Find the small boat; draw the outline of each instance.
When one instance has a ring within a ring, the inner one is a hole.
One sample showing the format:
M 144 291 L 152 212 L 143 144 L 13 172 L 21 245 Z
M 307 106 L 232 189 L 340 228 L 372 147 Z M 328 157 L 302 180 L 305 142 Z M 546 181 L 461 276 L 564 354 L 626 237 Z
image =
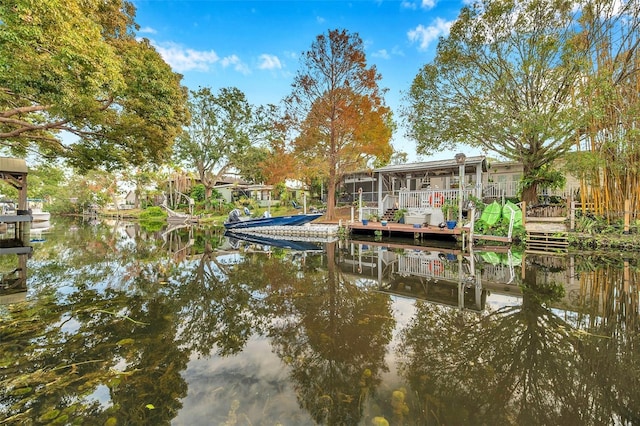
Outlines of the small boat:
M 3 216 L 13 216 L 17 215 L 17 211 L 16 206 L 14 201 L 10 200 L 0 200 L 0 215 Z
M 33 222 L 44 222 L 50 220 L 50 213 L 42 210 L 43 200 L 37 199 L 28 199 L 30 213 Z
M 31 215 L 33 219 L 33 222 L 42 222 L 49 221 L 50 219 L 50 213 L 48 212 L 43 211 L 39 209 L 31 209 Z
M 276 216 L 272 217 L 269 215 L 257 218 L 240 218 L 240 214 L 239 210 L 235 209 L 230 212 L 228 219 L 224 224 L 226 229 L 238 229 L 273 226 L 299 226 L 310 222 L 322 216 L 322 213 L 301 214 L 285 216 Z

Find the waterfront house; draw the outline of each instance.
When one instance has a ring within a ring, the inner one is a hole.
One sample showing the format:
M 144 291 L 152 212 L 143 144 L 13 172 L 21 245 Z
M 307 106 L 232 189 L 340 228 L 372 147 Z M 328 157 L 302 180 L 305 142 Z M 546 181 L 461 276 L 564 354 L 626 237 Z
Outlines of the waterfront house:
M 399 209 L 406 210 L 409 216 L 418 216 L 418 223 L 438 224 L 444 220 L 441 208 L 446 201 L 458 203 L 462 210 L 471 197 L 488 203 L 496 199 L 518 198 L 523 170 L 522 163 L 490 161 L 484 156 L 468 156 L 459 153 L 451 159 L 393 165 L 352 173 L 343 177 L 339 202 L 356 204 L 360 218 L 371 215 L 384 216 L 387 212 Z M 556 195 L 564 199 L 574 193 L 579 186 L 577 179 L 568 175 L 566 187 L 560 191 L 543 191 L 541 195 Z

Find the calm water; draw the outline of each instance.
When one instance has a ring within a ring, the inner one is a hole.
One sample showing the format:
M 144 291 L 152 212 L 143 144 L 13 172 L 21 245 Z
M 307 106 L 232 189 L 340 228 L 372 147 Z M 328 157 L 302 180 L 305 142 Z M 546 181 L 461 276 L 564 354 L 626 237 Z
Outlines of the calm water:
M 640 424 L 639 260 L 632 254 L 556 256 L 484 251 L 460 254 L 454 246 L 406 247 L 398 241 L 352 241 L 298 246 L 295 250 L 231 240 L 214 229 L 143 230 L 136 224 L 56 221 L 50 229 L 31 234 L 32 255 L 7 254 L 0 257 L 4 285 L 14 286 L 0 295 L 0 424 L 181 425 L 589 425 Z M 26 270 L 26 292 L 16 291 Z

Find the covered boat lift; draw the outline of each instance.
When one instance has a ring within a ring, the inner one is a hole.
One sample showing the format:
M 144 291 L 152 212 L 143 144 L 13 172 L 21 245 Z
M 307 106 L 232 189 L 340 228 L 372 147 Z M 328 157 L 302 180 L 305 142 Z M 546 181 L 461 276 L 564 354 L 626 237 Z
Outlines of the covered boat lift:
M 31 255 L 33 248 L 28 245 L 28 224 L 32 221 L 32 217 L 28 210 L 27 189 L 27 179 L 28 169 L 24 159 L 0 157 L 0 178 L 18 190 L 18 200 L 16 212 L 0 215 L 0 222 L 6 226 L 10 224 L 13 225 L 13 233 L 6 232 L 6 236 L 0 239 L 0 255 L 16 254 L 18 258 L 18 267 L 9 273 L 0 274 L 0 304 L 14 303 L 25 299 L 26 295 L 27 267 L 27 257 Z

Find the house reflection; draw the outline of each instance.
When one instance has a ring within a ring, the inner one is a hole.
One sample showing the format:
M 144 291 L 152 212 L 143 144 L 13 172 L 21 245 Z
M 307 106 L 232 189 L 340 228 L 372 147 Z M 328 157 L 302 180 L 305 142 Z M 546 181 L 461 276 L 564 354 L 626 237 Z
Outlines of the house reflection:
M 481 311 L 485 309 L 488 294 L 498 294 L 521 297 L 521 278 L 522 256 L 506 248 L 502 252 L 473 250 L 468 251 L 439 247 L 426 247 L 351 240 L 341 248 L 340 267 L 344 273 L 353 275 L 359 281 L 376 285 L 379 291 L 399 296 L 419 299 L 464 310 Z

